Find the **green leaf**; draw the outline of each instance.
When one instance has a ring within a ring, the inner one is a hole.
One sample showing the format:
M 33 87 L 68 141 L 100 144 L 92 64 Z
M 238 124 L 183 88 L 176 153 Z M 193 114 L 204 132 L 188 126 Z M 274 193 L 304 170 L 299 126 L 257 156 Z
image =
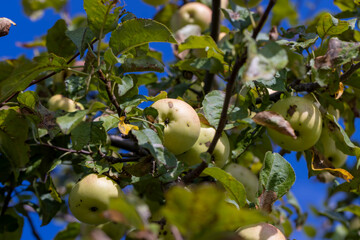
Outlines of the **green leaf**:
M 70 112 L 63 116 L 57 118 L 56 121 L 64 134 L 69 134 L 77 125 L 81 123 L 83 119 L 87 112 L 86 110 L 81 110 L 83 111 Z
M 346 21 L 339 20 L 334 17 L 329 13 L 327 13 L 322 15 L 317 24 L 316 30 L 320 37 L 323 38 L 326 36 L 332 36 L 340 34 L 349 29 L 349 23 Z
M 73 56 L 76 50 L 76 47 L 69 37 L 64 33 L 67 31 L 67 26 L 65 20 L 61 19 L 55 23 L 53 27 L 48 30 L 46 37 L 46 46 L 49 53 L 53 53 L 58 56 L 65 57 Z
M 144 224 L 139 214 L 134 206 L 128 202 L 125 198 L 125 196 L 122 197 L 110 199 L 109 210 L 111 211 L 115 211 L 119 214 L 124 218 L 125 218 L 123 223 L 134 227 L 137 229 L 141 230 L 144 228 Z
M 78 99 L 83 97 L 84 96 L 85 96 L 87 88 L 87 77 L 80 76 L 74 75 L 72 75 L 67 78 L 66 77 L 65 84 L 66 90 L 68 94 L 68 97 L 72 99 Z
M 41 226 L 44 226 L 48 224 L 57 213 L 60 209 L 63 203 L 58 201 L 60 200 L 59 195 L 54 188 L 50 175 L 47 180 L 46 183 L 36 181 L 36 178 L 33 182 L 32 186 L 34 187 L 35 193 L 39 201 L 40 209 L 40 216 L 42 216 L 42 222 Z
M 170 28 L 170 24 L 172 16 L 173 16 L 178 9 L 178 7 L 177 5 L 172 3 L 167 3 L 169 4 L 165 4 L 163 8 L 159 11 L 158 11 L 154 17 L 154 20 L 159 22 L 165 25 L 169 28 Z
M 209 123 L 214 127 L 217 128 L 220 120 L 221 114 L 222 109 L 225 97 L 225 93 L 223 91 L 215 90 L 207 94 L 204 99 L 202 103 L 204 111 L 204 114 Z M 247 107 L 235 107 L 231 105 L 228 110 L 228 124 L 225 129 L 228 129 L 229 126 L 232 127 L 234 126 L 231 123 L 248 116 Z
M 19 103 L 31 109 L 35 110 L 35 108 L 39 101 L 39 99 L 37 95 L 34 91 L 25 91 L 27 92 L 23 92 L 18 95 L 17 99 Z
M 66 36 L 71 39 L 74 44 L 75 44 L 77 48 L 80 53 L 80 57 L 82 58 L 86 49 L 87 49 L 89 45 L 94 38 L 95 37 L 93 32 L 92 32 L 90 28 L 86 27 L 81 27 L 74 30 L 65 32 Z
M 88 21 L 88 25 L 89 27 L 98 39 L 101 31 L 103 37 L 109 32 L 114 30 L 117 26 L 120 15 L 120 10 L 121 12 L 122 7 L 116 7 L 112 0 L 84 0 L 84 8 L 86 12 Z
M 70 222 L 72 223 L 68 223 L 68 224 L 64 230 L 58 232 L 54 239 L 55 240 L 75 240 L 80 233 L 81 233 L 80 224 L 81 223 L 75 222 Z
M 21 216 L 19 216 L 13 207 L 7 209 L 5 214 L 2 216 L 0 216 L 0 239 L 6 240 L 21 239 L 22 233 L 23 232 L 24 220 Z
M 132 75 L 126 75 L 122 78 L 115 76 L 111 76 L 110 79 L 115 82 L 117 83 L 117 93 L 119 97 L 123 96 L 134 87 L 134 82 L 132 77 L 130 76 Z
M 202 36 L 191 36 L 186 39 L 185 42 L 181 43 L 178 48 L 178 51 L 181 52 L 188 49 L 199 49 L 212 48 L 218 52 L 218 53 L 223 54 L 222 50 L 218 48 L 217 44 L 215 42 L 210 35 L 204 35 Z
M 273 80 L 275 75 L 277 71 L 282 69 L 286 67 L 288 63 L 288 58 L 286 50 L 278 44 L 270 40 L 268 43 L 259 50 L 258 50 L 253 46 L 248 48 L 248 53 L 249 59 L 248 57 L 246 68 L 243 74 L 243 81 L 247 82 L 248 81 L 252 81 L 261 79 L 265 80 Z M 254 44 L 254 41 L 252 39 L 248 39 L 250 44 Z
M 165 165 L 167 169 L 175 168 L 177 165 L 177 160 L 174 155 L 167 150 L 163 145 L 162 142 L 157 133 L 156 133 L 152 130 L 148 128 L 149 129 L 145 129 L 137 131 L 132 131 L 132 132 L 137 139 L 138 141 L 139 146 L 143 147 L 149 150 L 150 152 L 156 159 L 161 165 Z
M 262 196 L 267 198 L 265 204 L 270 204 L 270 206 L 265 207 L 269 207 L 278 199 L 279 199 L 288 192 L 295 181 L 295 173 L 289 162 L 284 159 L 280 154 L 276 153 L 271 153 L 270 151 L 266 153 L 263 165 L 259 175 L 259 179 L 261 187 L 259 190 Z M 270 197 L 272 201 L 268 201 Z
M 343 207 L 337 209 L 338 212 L 343 212 L 345 211 L 350 212 L 354 214 L 359 217 L 360 217 L 360 206 L 358 205 L 350 204 L 352 205 L 350 205 Z
M 25 14 L 32 18 L 34 20 L 38 19 L 39 18 L 43 15 L 43 11 L 47 8 L 53 8 L 57 11 L 59 12 L 66 4 L 69 0 L 22 0 L 22 5 L 24 9 Z
M 246 196 L 245 189 L 242 183 L 241 183 L 235 179 L 232 175 L 217 167 L 208 167 L 202 172 L 214 178 L 220 182 L 225 188 L 227 191 L 231 199 L 233 199 L 239 206 L 240 207 L 244 207 L 246 203 Z
M 232 25 L 234 27 L 240 30 L 241 31 L 245 29 L 251 25 L 251 21 L 250 16 L 248 9 L 239 7 L 236 8 L 238 9 L 235 13 L 233 10 L 229 9 L 221 9 L 225 17 Z
M 152 42 L 160 42 L 177 43 L 174 37 L 168 28 L 164 25 L 153 20 L 147 19 L 131 19 L 119 25 L 119 26 L 116 30 L 112 32 L 109 44 L 113 51 L 115 55 L 122 54 L 126 52 L 135 47 Z
M 81 122 L 80 124 L 71 131 L 71 137 L 73 145 L 73 149 L 78 150 L 80 150 L 85 146 L 89 144 L 95 145 L 104 144 L 106 143 L 106 133 L 104 127 L 102 126 L 102 122 Z
M 342 11 L 352 11 L 356 9 L 356 4 L 355 6 L 354 0 L 334 0 L 334 4 L 338 6 Z
M 224 65 L 216 58 L 197 58 L 193 59 L 187 59 L 180 61 L 175 64 L 175 66 L 179 68 L 179 70 L 185 71 L 189 71 L 194 72 L 200 70 L 206 70 L 214 74 L 219 73 L 223 73 L 224 71 Z
M 50 70 L 56 71 L 64 69 L 68 67 L 64 59 L 53 54 L 44 55 L 34 58 L 34 62 L 21 58 L 12 63 L 10 69 L 12 69 L 11 74 L 7 73 L 4 78 L 0 79 L 0 102 L 2 102 L 15 92 L 25 90 L 31 82 L 33 80 L 42 73 Z
M 121 69 L 125 72 L 142 72 L 147 71 L 164 72 L 164 64 L 152 57 L 148 56 L 138 56 L 140 57 L 130 58 L 126 58 L 124 63 L 121 65 Z
M 225 196 L 222 191 L 210 184 L 195 186 L 193 189 L 186 189 L 179 186 L 175 186 L 166 192 L 166 204 L 162 211 L 167 221 L 171 224 L 175 225 L 186 239 L 213 239 L 214 234 L 227 231 L 234 231 L 239 227 L 267 220 L 259 211 L 244 209 L 239 209 L 225 201 Z
M 24 142 L 28 139 L 28 124 L 25 118 L 15 111 L 11 109 L 9 110 L 0 110 L 0 151 L 8 160 L 11 164 L 14 169 L 24 167 L 29 160 L 29 156 L 28 155 L 30 150 L 28 145 Z
M 348 227 L 349 225 L 348 221 L 347 220 L 344 215 L 343 215 L 339 213 L 328 209 L 323 211 L 319 211 L 317 208 L 313 207 L 311 207 L 311 209 L 314 213 L 316 215 L 320 216 L 324 216 L 330 219 L 340 222 L 345 226 Z
M 271 24 L 272 26 L 276 26 L 280 25 L 280 22 L 285 19 L 288 19 L 292 25 L 296 24 L 298 20 L 298 14 L 296 10 L 292 4 L 290 0 L 277 0 L 275 5 L 272 10 L 273 16 L 272 14 Z

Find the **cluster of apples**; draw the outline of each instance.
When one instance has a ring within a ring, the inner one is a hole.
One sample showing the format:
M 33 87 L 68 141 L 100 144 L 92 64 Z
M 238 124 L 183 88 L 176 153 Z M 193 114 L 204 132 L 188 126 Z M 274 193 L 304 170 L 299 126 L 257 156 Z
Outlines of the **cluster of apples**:
M 273 105 L 270 110 L 282 115 L 284 119 L 288 121 L 295 132 L 296 138 L 283 134 L 273 129 L 268 128 L 268 134 L 274 142 L 286 150 L 295 151 L 303 151 L 312 147 L 317 143 L 321 145 L 323 150 L 322 153 L 325 158 L 331 161 L 334 167 L 340 167 L 346 162 L 347 155 L 337 148 L 334 140 L 331 136 L 328 126 L 323 124 L 321 112 L 310 97 L 304 97 L 293 96 L 286 98 L 280 100 Z M 329 109 L 329 112 L 334 113 L 338 119 L 336 111 Z
M 194 109 L 187 103 L 178 99 L 165 98 L 157 101 L 151 106 L 158 111 L 158 116 L 157 120 L 159 123 L 164 125 L 164 146 L 170 151 L 177 156 L 177 160 L 185 162 L 188 166 L 192 166 L 201 162 L 200 154 L 206 152 L 215 134 L 215 129 L 200 122 L 198 115 Z M 216 166 L 221 168 L 225 165 L 230 153 L 230 144 L 226 134 L 223 131 L 222 135 L 216 145 L 212 157 L 212 159 Z

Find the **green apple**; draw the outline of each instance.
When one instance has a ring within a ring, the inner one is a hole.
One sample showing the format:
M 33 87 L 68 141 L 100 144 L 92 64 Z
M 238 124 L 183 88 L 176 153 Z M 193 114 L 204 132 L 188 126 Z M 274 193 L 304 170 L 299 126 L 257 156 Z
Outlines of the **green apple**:
M 242 7 L 249 7 L 249 8 L 257 6 L 261 1 L 262 0 L 233 0 L 234 3 Z
M 74 112 L 79 110 L 83 110 L 84 108 L 82 104 L 74 101 L 60 94 L 56 94 L 49 99 L 48 104 L 48 109 L 52 111 L 63 110 L 67 112 Z
M 142 1 L 150 5 L 155 6 L 166 4 L 169 0 L 144 0 Z
M 210 27 L 212 15 L 212 11 L 209 7 L 204 4 L 197 2 L 189 2 L 181 7 L 176 13 L 172 16 L 170 24 L 172 30 L 175 32 L 181 28 L 189 24 L 193 24 L 198 25 L 200 26 L 202 31 L 203 31 Z
M 240 239 L 247 240 L 286 240 L 286 238 L 282 232 L 279 229 L 272 225 L 267 223 L 261 223 L 244 227 L 243 227 L 237 230 L 237 233 L 240 238 Z
M 74 186 L 69 195 L 69 207 L 73 215 L 80 221 L 89 224 L 102 224 L 108 221 L 107 219 L 103 217 L 102 213 L 108 209 L 110 198 L 114 198 L 119 197 L 123 194 L 118 184 L 116 183 L 107 176 L 94 174 L 89 174 L 78 182 Z
M 331 162 L 336 168 L 340 167 L 346 162 L 347 156 L 347 155 L 337 148 L 336 145 L 335 141 L 331 136 L 331 132 L 328 128 L 327 126 L 324 126 L 319 140 L 318 143 L 322 145 L 323 153 L 322 151 L 323 156 Z
M 232 163 L 227 166 L 226 165 L 225 171 L 229 173 L 236 179 L 243 184 L 246 191 L 247 199 L 252 202 L 255 202 L 258 189 L 258 181 L 259 183 L 257 176 L 247 168 L 238 164 Z
M 189 150 L 182 154 L 177 156 L 178 160 L 186 163 L 187 165 L 192 166 L 201 162 L 200 154 L 207 151 L 210 144 L 215 134 L 216 130 L 209 126 L 202 124 L 199 137 L 196 142 Z M 227 135 L 223 131 L 222 135 L 218 141 L 213 152 L 213 160 L 216 166 L 222 168 L 225 164 L 229 157 L 230 151 L 230 144 Z
M 307 149 L 311 147 L 316 144 L 320 137 L 322 129 L 322 118 L 319 109 L 315 106 L 311 100 L 301 97 L 293 96 L 288 98 L 282 99 L 277 102 L 272 106 L 270 110 L 275 112 L 283 116 L 285 120 L 289 122 L 291 126 L 294 130 L 297 137 L 296 139 L 281 133 L 272 128 L 268 128 L 268 133 L 272 140 L 277 144 L 283 148 L 287 150 L 294 151 L 302 151 Z
M 185 102 L 181 100 L 176 99 L 166 98 L 157 101 L 152 105 L 158 112 L 157 122 L 164 125 L 164 140 L 163 144 L 169 151 L 176 155 L 183 153 L 190 149 L 194 145 L 198 138 L 200 133 L 200 120 L 196 112 L 190 105 Z

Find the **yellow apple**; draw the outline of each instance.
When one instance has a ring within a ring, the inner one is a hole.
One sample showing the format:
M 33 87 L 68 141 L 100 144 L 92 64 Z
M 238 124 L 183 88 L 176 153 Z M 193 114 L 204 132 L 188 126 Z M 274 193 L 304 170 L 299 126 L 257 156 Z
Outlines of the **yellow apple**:
M 189 24 L 193 24 L 198 25 L 200 26 L 202 31 L 203 31 L 210 27 L 212 15 L 212 11 L 209 7 L 204 4 L 197 2 L 189 2 L 181 7 L 172 17 L 170 24 L 172 30 L 175 32 L 181 28 Z
M 103 217 L 102 213 L 108 209 L 110 198 L 114 198 L 119 197 L 123 194 L 118 184 L 116 183 L 107 176 L 94 174 L 89 174 L 74 185 L 69 195 L 69 207 L 73 215 L 80 221 L 89 224 L 102 224 L 109 221 Z
M 142 1 L 150 5 L 155 6 L 166 4 L 169 0 L 144 0 Z
M 48 106 L 49 110 L 53 111 L 62 110 L 68 112 L 74 112 L 79 110 L 83 110 L 84 108 L 82 104 L 74 101 L 60 94 L 57 94 L 53 96 L 48 100 Z
M 279 229 L 272 225 L 267 223 L 261 223 L 244 227 L 243 227 L 237 230 L 237 233 L 240 238 L 240 239 L 247 240 L 286 240 L 286 238 L 282 232 Z
M 164 140 L 163 144 L 169 151 L 176 155 L 183 153 L 188 150 L 194 145 L 198 138 L 200 133 L 200 120 L 196 112 L 190 105 L 185 102 L 181 100 L 176 99 L 166 98 L 157 101 L 152 105 L 158 112 L 157 122 L 164 125 Z
M 207 151 L 210 144 L 215 134 L 215 129 L 209 126 L 202 124 L 199 137 L 196 142 L 189 150 L 182 154 L 177 156 L 178 160 L 184 162 L 190 166 L 197 164 L 201 162 L 200 154 Z M 230 144 L 227 135 L 223 131 L 222 135 L 218 141 L 213 152 L 212 159 L 214 161 L 215 165 L 221 168 L 224 166 L 229 157 L 230 151 Z
M 291 126 L 294 130 L 297 137 L 296 139 L 281 133 L 271 128 L 267 129 L 269 135 L 274 142 L 283 148 L 287 150 L 294 151 L 302 151 L 307 149 L 311 147 L 316 144 L 320 137 L 322 129 L 322 119 L 321 114 L 318 108 L 314 105 L 312 101 L 303 97 L 292 96 L 288 98 L 282 99 L 277 102 L 272 106 L 270 110 L 275 112 L 281 115 L 289 122 Z
M 248 200 L 252 202 L 255 202 L 256 198 L 256 194 L 258 190 L 258 177 L 247 168 L 238 164 L 232 163 L 227 166 L 226 165 L 225 171 L 229 173 L 236 179 L 243 184 L 246 191 L 246 195 Z

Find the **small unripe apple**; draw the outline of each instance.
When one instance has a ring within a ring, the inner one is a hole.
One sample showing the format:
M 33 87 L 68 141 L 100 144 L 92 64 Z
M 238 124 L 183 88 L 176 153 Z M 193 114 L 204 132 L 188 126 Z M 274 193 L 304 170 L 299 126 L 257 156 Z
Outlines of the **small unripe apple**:
M 272 140 L 277 144 L 283 148 L 287 150 L 294 151 L 302 151 L 308 149 L 317 143 L 320 137 L 322 129 L 322 119 L 321 114 L 318 108 L 314 105 L 312 101 L 303 97 L 292 96 L 288 98 L 282 99 L 277 102 L 272 106 L 270 110 L 275 112 L 283 116 L 285 120 L 289 122 L 291 126 L 294 130 L 297 137 L 296 140 L 290 136 L 281 133 L 272 128 L 268 128 L 268 133 Z
M 48 100 L 48 106 L 49 110 L 53 111 L 62 110 L 68 112 L 74 112 L 79 110 L 83 110 L 84 108 L 82 104 L 74 101 L 60 94 L 57 94 L 53 96 Z
M 260 3 L 262 1 L 260 0 L 233 0 L 234 3 L 242 7 L 250 7 L 248 8 L 254 7 Z
M 201 162 L 200 154 L 207 151 L 210 144 L 215 134 L 216 130 L 214 128 L 202 124 L 199 137 L 196 142 L 189 150 L 182 154 L 177 156 L 178 160 L 186 163 L 187 165 L 192 166 Z M 224 166 L 229 157 L 230 151 L 230 144 L 227 135 L 223 131 L 222 135 L 218 141 L 212 154 L 215 165 L 221 168 Z
M 252 225 L 240 228 L 237 231 L 238 236 L 243 240 L 286 240 L 286 238 L 282 232 L 279 229 L 272 225 L 267 223 L 260 223 L 258 224 Z
M 202 31 L 203 31 L 210 27 L 212 15 L 212 11 L 209 7 L 204 4 L 197 2 L 191 2 L 184 5 L 173 15 L 170 23 L 171 29 L 175 32 L 181 28 L 189 24 L 193 24 L 198 25 L 201 27 Z
M 102 224 L 109 221 L 101 214 L 109 208 L 110 198 L 114 198 L 119 197 L 123 194 L 118 184 L 116 183 L 107 176 L 94 174 L 89 174 L 78 182 L 74 186 L 69 195 L 69 207 L 73 215 L 80 221 L 89 224 Z
M 329 129 L 325 126 L 324 125 L 318 144 L 321 144 L 323 148 L 323 153 L 322 151 L 323 156 L 331 162 L 336 168 L 340 167 L 346 162 L 347 156 L 347 155 L 337 148 L 334 140 L 331 136 L 331 133 Z
M 155 6 L 166 4 L 169 0 L 144 0 L 142 1 L 150 5 Z
M 158 112 L 157 122 L 164 125 L 164 140 L 163 144 L 169 151 L 176 155 L 183 153 L 188 150 L 194 145 L 198 138 L 200 133 L 200 120 L 196 112 L 190 105 L 185 102 L 181 100 L 175 99 L 167 98 L 156 101 L 151 107 L 155 108 Z
M 226 165 L 225 171 L 229 173 L 236 179 L 243 184 L 246 192 L 247 199 L 252 202 L 255 202 L 258 189 L 258 177 L 247 168 L 238 164 L 232 163 L 227 166 Z

